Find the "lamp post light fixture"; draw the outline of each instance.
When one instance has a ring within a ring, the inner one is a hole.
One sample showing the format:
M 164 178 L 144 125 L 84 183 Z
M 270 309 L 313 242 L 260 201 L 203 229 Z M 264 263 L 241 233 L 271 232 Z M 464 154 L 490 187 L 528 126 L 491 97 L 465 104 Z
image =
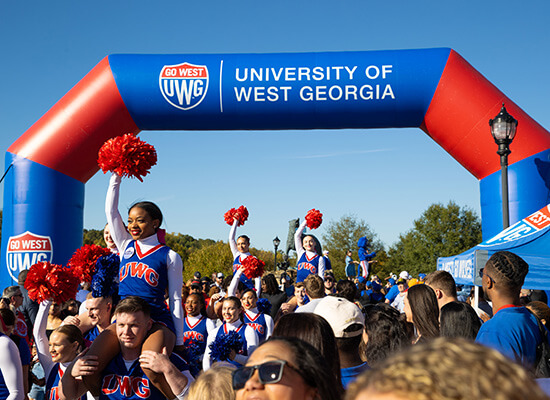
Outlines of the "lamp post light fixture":
M 491 133 L 498 147 L 497 153 L 500 157 L 501 173 L 502 203 L 503 225 L 503 229 L 509 228 L 509 211 L 508 188 L 508 156 L 511 152 L 509 148 L 510 145 L 515 136 L 518 123 L 518 121 L 508 113 L 503 103 L 499 114 L 493 119 L 488 120 L 491 129 Z
M 273 244 L 275 249 L 274 254 L 275 254 L 274 265 L 275 271 L 277 268 L 277 251 L 278 247 L 280 244 L 280 240 L 277 235 L 273 240 Z

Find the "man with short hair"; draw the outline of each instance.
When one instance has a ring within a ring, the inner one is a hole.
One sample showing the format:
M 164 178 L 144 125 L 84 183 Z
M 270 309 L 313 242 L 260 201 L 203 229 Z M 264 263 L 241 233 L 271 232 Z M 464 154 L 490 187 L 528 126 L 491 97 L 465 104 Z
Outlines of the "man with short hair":
M 368 364 L 362 361 L 357 350 L 362 340 L 362 335 L 364 328 L 364 317 L 361 311 L 357 305 L 344 298 L 331 296 L 327 296 L 321 300 L 315 310 L 315 314 L 319 315 L 325 319 L 330 325 L 334 333 L 338 350 L 340 362 L 342 379 L 342 383 L 345 389 L 360 373 L 369 368 Z
M 307 304 L 307 300 L 304 282 L 298 282 L 294 284 L 294 296 L 288 301 L 282 304 L 280 310 L 281 314 L 285 314 L 293 312 L 297 307 L 301 307 Z
M 27 289 L 23 287 L 28 274 L 28 268 L 20 272 L 18 276 L 18 284 L 20 289 L 23 296 L 23 302 L 19 309 L 24 318 L 30 336 L 31 332 L 32 334 L 35 319 L 38 311 L 39 305 L 36 301 L 32 300 L 29 298 Z
M 484 294 L 493 304 L 494 316 L 482 325 L 476 338 L 477 342 L 497 350 L 509 358 L 529 368 L 534 366 L 536 359 L 537 348 L 542 339 L 536 317 L 526 308 L 520 306 L 520 291 L 529 268 L 528 264 L 516 254 L 506 251 L 500 251 L 495 253 L 490 257 L 485 266 L 480 272 Z
M 425 279 L 425 284 L 431 287 L 434 291 L 436 295 L 438 301 L 438 305 L 440 309 L 446 304 L 452 302 L 458 301 L 457 294 L 456 284 L 454 279 L 452 275 L 448 272 L 443 270 L 438 270 L 429 274 Z
M 324 273 L 324 279 L 325 295 L 330 295 L 335 293 L 336 291 L 336 283 L 335 278 L 332 272 L 330 271 Z
M 19 311 L 19 307 L 22 306 L 24 298 L 21 290 L 19 286 L 15 285 L 14 286 L 10 286 L 4 289 L 2 298 L 3 297 L 9 300 L 9 306 L 11 310 L 14 314 L 16 318 L 14 333 L 18 336 L 25 339 L 30 346 L 30 341 L 28 327 L 25 320 L 23 313 Z
M 395 308 L 401 313 L 404 313 L 404 300 L 408 287 L 407 281 L 401 278 L 397 281 L 396 285 L 398 289 L 398 293 L 393 301 L 390 305 Z
M 324 282 L 322 278 L 315 274 L 308 275 L 304 281 L 305 291 L 310 300 L 307 304 L 304 305 L 297 308 L 294 312 L 314 312 L 317 305 L 325 295 L 325 291 Z
M 177 399 L 185 398 L 190 384 L 194 379 L 190 374 L 185 361 L 175 354 L 167 356 L 165 349 L 162 354 L 149 351 L 142 351 L 142 346 L 152 325 L 150 314 L 150 307 L 146 301 L 136 296 L 128 296 L 118 304 L 115 310 L 116 324 L 116 332 L 121 350 L 101 373 L 100 390 L 99 399 L 117 399 L 140 400 L 146 398 L 153 400 L 165 399 L 162 394 L 149 380 L 141 368 L 148 368 L 164 376 L 173 393 L 177 393 Z M 62 395 L 69 400 L 79 397 L 87 390 L 79 379 L 83 376 L 92 375 L 97 369 L 97 356 L 81 356 L 74 360 L 67 368 L 61 382 Z

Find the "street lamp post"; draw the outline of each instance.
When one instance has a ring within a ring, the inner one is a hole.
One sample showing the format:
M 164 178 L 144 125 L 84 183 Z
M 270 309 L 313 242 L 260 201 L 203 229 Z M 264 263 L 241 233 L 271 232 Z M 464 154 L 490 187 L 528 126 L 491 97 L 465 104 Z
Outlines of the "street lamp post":
M 278 247 L 280 244 L 280 240 L 277 235 L 273 240 L 273 244 L 275 249 L 274 253 L 275 257 L 274 261 L 274 265 L 275 271 L 277 268 L 277 251 Z
M 499 114 L 493 119 L 488 120 L 491 129 L 491 133 L 498 147 L 497 153 L 500 157 L 501 171 L 502 207 L 503 221 L 503 229 L 509 228 L 509 211 L 508 188 L 508 156 L 511 152 L 509 148 L 510 145 L 515 136 L 518 123 L 518 121 L 508 113 L 503 103 Z

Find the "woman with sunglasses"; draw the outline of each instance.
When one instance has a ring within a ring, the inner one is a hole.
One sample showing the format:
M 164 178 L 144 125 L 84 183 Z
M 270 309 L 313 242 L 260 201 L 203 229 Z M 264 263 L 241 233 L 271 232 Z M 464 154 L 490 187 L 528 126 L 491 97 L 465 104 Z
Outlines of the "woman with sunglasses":
M 334 400 L 341 399 L 342 395 L 335 377 L 326 367 L 327 361 L 317 350 L 307 343 L 295 338 L 272 338 L 258 347 L 249 358 L 245 366 L 234 371 L 232 381 L 237 400 L 257 399 L 274 400 Z

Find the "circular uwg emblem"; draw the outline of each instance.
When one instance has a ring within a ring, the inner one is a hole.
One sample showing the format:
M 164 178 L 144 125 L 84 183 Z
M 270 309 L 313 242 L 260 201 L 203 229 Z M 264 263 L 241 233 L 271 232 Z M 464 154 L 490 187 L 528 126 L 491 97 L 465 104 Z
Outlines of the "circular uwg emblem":
M 38 262 L 51 262 L 53 254 L 52 242 L 50 237 L 39 235 L 26 231 L 25 233 L 15 236 L 10 237 L 7 244 L 8 248 L 6 253 L 8 270 L 12 278 L 16 281 L 19 272 L 25 269 L 29 269 L 34 264 Z
M 161 93 L 168 103 L 179 109 L 186 110 L 192 109 L 201 103 L 207 93 L 209 78 L 207 66 L 201 65 L 195 65 L 185 62 L 185 63 L 174 65 L 165 65 L 162 69 L 159 76 L 159 84 Z

